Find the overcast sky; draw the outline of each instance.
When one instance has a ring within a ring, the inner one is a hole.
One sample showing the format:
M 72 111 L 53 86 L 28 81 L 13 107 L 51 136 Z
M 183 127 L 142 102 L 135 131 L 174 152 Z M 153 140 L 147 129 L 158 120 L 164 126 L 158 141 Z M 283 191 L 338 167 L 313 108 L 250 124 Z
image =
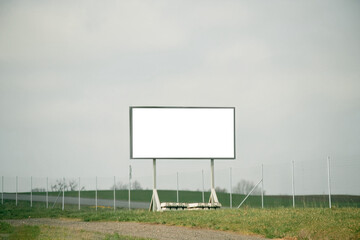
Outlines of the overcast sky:
M 111 176 L 126 176 L 129 164 L 133 164 L 134 176 L 152 176 L 152 161 L 129 160 L 129 106 L 227 106 L 236 108 L 236 140 L 237 159 L 232 161 L 216 161 L 216 169 L 226 171 L 230 167 L 249 173 L 248 169 L 260 169 L 261 164 L 272 167 L 283 163 L 290 177 L 290 161 L 315 163 L 326 178 L 326 156 L 337 162 L 349 161 L 348 170 L 353 172 L 342 171 L 338 178 L 353 176 L 344 182 L 360 182 L 358 176 L 360 166 L 360 1 L 124 1 L 0 1 L 0 174 L 7 176 L 74 177 Z M 181 172 L 209 171 L 209 161 L 187 161 L 158 161 L 158 174 L 163 175 Z M 358 183 L 350 191 L 360 194 Z M 254 181 L 258 181 L 258 175 L 246 177 Z

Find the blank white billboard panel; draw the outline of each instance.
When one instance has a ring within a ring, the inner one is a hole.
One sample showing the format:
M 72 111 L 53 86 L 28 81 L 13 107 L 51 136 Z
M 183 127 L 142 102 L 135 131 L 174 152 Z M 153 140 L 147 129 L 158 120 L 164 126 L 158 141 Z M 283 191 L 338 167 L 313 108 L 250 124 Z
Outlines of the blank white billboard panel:
M 131 145 L 130 154 L 132 159 L 180 159 L 193 158 L 220 159 L 235 159 L 235 108 L 207 108 L 165 107 L 130 107 L 130 139 Z

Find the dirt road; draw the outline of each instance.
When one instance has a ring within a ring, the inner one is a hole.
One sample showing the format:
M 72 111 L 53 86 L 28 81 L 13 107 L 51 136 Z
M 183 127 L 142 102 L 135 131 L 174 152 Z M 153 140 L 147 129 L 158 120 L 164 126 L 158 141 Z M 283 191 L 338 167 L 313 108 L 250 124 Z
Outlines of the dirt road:
M 203 229 L 199 229 L 183 227 L 141 223 L 127 222 L 84 222 L 79 220 L 69 219 L 23 219 L 19 220 L 6 220 L 6 222 L 16 226 L 25 224 L 26 225 L 41 225 L 63 227 L 76 230 L 81 230 L 99 232 L 112 234 L 117 233 L 124 235 L 165 240 L 173 239 L 186 240 L 198 240 L 202 239 L 213 240 L 217 239 L 240 240 L 264 240 L 265 238 L 254 236 L 241 235 L 239 234 L 228 232 Z

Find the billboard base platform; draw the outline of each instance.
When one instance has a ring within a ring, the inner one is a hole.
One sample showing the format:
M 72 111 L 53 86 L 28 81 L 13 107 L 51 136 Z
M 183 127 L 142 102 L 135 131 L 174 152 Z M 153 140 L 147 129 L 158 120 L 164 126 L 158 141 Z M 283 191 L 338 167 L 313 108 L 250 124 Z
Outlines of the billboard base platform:
M 222 207 L 221 203 L 218 202 L 214 203 L 182 203 L 168 202 L 165 202 L 161 203 L 161 210 L 204 210 L 214 210 Z

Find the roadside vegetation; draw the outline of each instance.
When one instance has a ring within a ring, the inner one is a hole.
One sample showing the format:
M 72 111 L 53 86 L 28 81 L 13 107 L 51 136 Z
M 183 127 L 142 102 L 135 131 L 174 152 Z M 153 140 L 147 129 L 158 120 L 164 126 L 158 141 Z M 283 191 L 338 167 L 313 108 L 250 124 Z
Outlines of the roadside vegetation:
M 59 207 L 44 209 L 43 203 L 33 203 L 32 209 L 27 202 L 19 201 L 18 206 L 15 206 L 15 202 L 7 200 L 4 205 L 0 205 L 0 219 L 46 218 L 76 218 L 85 221 L 110 221 L 137 222 L 161 224 L 229 231 L 245 234 L 254 234 L 264 236 L 268 238 L 287 238 L 295 237 L 298 239 L 360 239 L 360 208 L 335 208 L 331 209 L 323 208 L 277 208 L 263 209 L 253 208 L 227 209 L 208 211 L 184 211 L 150 212 L 146 210 L 130 210 L 121 209 L 101 208 L 97 211 L 92 207 L 84 207 L 79 211 L 76 206 L 67 205 L 63 212 Z M 44 231 L 40 227 L 40 232 Z M 30 231 L 38 231 L 34 229 Z

